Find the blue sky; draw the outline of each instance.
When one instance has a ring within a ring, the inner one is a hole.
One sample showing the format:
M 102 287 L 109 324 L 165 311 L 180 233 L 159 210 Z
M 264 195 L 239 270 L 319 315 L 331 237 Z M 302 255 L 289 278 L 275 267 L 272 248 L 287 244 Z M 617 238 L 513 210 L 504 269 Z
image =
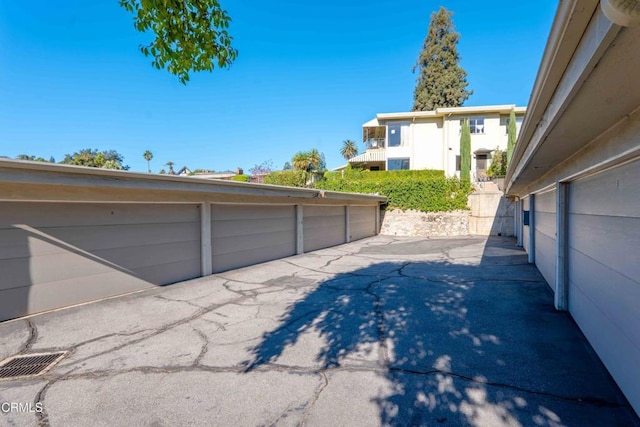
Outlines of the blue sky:
M 410 111 L 416 75 L 411 71 L 426 35 L 431 12 L 443 5 L 454 12 L 454 22 L 461 35 L 459 50 L 473 95 L 464 105 L 527 104 L 558 2 L 519 2 L 496 0 L 491 2 L 392 0 L 302 2 L 298 0 L 245 1 L 220 0 L 233 18 L 230 30 L 240 54 L 231 69 L 195 74 L 185 87 L 165 70 L 156 70 L 136 48 L 151 38 L 134 30 L 131 17 L 115 0 L 58 2 L 34 0 L 28 3 L 12 1 L 0 2 L 0 155 L 12 157 L 22 153 L 61 160 L 65 154 L 84 148 L 113 149 L 123 154 L 132 171 L 147 171 L 142 154 L 147 148 L 153 152 L 152 169 L 157 172 L 169 160 L 178 166 L 219 170 L 251 167 L 270 159 L 278 169 L 298 151 L 316 148 L 324 152 L 330 169 L 345 163 L 339 153 L 343 139 L 361 140 L 361 125 L 379 112 Z

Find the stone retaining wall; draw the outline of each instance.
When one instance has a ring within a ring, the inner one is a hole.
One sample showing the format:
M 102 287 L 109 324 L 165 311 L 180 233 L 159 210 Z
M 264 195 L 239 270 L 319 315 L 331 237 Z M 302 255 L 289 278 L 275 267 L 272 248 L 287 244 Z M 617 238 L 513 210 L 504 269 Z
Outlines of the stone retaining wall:
M 414 210 L 395 210 L 381 211 L 381 225 L 380 234 L 384 235 L 397 236 L 436 237 L 443 237 L 464 236 L 469 234 L 469 211 L 437 212 L 433 212 L 427 213 Z

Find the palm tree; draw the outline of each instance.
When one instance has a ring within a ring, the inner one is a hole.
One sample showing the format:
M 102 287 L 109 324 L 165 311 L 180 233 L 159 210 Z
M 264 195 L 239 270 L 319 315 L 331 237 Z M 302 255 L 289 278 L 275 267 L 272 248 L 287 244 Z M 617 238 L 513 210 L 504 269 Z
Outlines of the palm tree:
M 299 152 L 294 155 L 292 159 L 292 163 L 294 170 L 302 170 L 308 172 L 312 171 L 317 170 L 322 160 L 322 155 L 317 149 L 313 149 L 305 152 Z
M 147 161 L 148 165 L 148 173 L 151 173 L 150 166 L 150 162 L 153 158 L 153 153 L 148 150 L 146 150 L 143 154 L 144 159 Z
M 343 145 L 340 151 L 341 154 L 347 161 L 352 158 L 358 155 L 358 149 L 355 141 L 348 139 L 344 141 L 343 140 Z
M 173 169 L 174 162 L 170 161 L 169 160 L 166 164 L 166 167 L 167 165 L 169 169 L 168 172 L 169 175 L 175 175 L 175 173 Z

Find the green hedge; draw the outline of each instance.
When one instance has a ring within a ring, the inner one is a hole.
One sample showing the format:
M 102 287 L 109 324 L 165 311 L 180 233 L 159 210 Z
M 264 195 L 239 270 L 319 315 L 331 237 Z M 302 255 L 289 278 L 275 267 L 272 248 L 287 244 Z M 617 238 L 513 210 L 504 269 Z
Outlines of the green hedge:
M 299 187 L 305 187 L 306 177 L 306 173 L 303 171 L 279 171 L 277 172 L 273 172 L 264 177 L 263 183 L 268 184 L 288 186 Z
M 420 179 L 441 178 L 445 177 L 443 170 L 408 170 L 386 171 L 374 171 L 348 168 L 343 171 L 331 172 L 326 172 L 324 175 L 325 180 L 331 181 L 334 180 L 354 180 L 379 181 L 382 179 L 394 179 L 401 180 L 413 178 Z
M 467 209 L 467 197 L 471 190 L 470 183 L 462 183 L 456 178 L 446 178 L 443 171 L 426 170 L 406 171 L 373 171 L 345 170 L 344 179 L 341 172 L 332 172 L 325 175 L 325 179 L 316 183 L 316 188 L 327 190 L 384 195 L 388 197 L 388 208 L 413 209 L 427 212 L 440 211 L 448 211 L 460 209 Z
M 232 181 L 245 182 L 250 182 L 250 177 L 247 175 L 236 175 L 231 178 Z

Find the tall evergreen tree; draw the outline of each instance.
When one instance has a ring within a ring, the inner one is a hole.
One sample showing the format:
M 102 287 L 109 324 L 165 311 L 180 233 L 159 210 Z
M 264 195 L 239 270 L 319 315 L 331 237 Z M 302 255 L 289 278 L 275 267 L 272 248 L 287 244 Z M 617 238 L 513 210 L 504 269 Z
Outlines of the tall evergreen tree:
M 508 134 L 507 157 L 507 167 L 511 160 L 515 146 L 517 137 L 516 118 L 514 109 L 510 114 L 508 128 Z
M 473 92 L 466 89 L 468 85 L 466 78 L 467 74 L 464 69 L 459 66 L 460 57 L 457 50 L 457 46 L 460 36 L 456 31 L 451 18 L 452 12 L 441 6 L 438 12 L 432 13 L 427 35 L 413 71 L 418 70 L 419 74 L 414 92 L 414 100 L 413 111 L 430 111 L 440 107 L 460 107 Z
M 460 177 L 461 181 L 469 182 L 470 178 L 471 160 L 471 145 L 470 124 L 468 119 L 464 119 L 462 126 L 460 141 L 460 148 L 461 164 Z

